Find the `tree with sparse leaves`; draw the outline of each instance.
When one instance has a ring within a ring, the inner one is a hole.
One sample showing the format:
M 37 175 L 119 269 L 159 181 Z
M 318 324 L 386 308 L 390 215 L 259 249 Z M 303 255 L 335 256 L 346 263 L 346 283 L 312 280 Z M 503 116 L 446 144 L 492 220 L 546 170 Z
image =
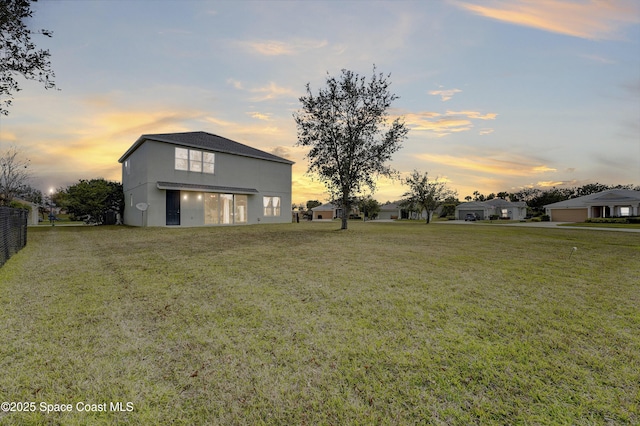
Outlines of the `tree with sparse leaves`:
M 437 208 L 443 204 L 448 198 L 457 196 L 457 192 L 453 190 L 448 189 L 445 182 L 438 179 L 430 179 L 426 171 L 423 175 L 415 169 L 408 178 L 406 178 L 404 183 L 409 186 L 409 191 L 402 196 L 407 198 L 409 204 L 417 205 L 420 209 L 426 211 L 426 224 L 430 223 L 433 215 Z
M 17 147 L 11 147 L 0 156 L 0 205 L 9 205 L 13 199 L 21 195 L 27 190 L 30 177 L 29 164 L 30 166 L 30 160 L 23 157 L 20 151 Z
M 44 84 L 45 89 L 55 88 L 54 73 L 51 68 L 49 50 L 37 49 L 31 38 L 32 32 L 27 26 L 27 20 L 34 15 L 30 5 L 37 0 L 0 0 L 0 115 L 7 115 L 14 92 L 21 90 L 16 79 L 19 75 L 28 80 L 33 80 Z M 48 37 L 52 37 L 52 32 L 44 29 L 34 32 Z
M 298 136 L 297 145 L 311 148 L 307 156 L 309 161 L 308 172 L 319 176 L 325 184 L 333 202 L 341 207 L 343 212 L 341 229 L 347 229 L 348 214 L 364 186 L 375 191 L 375 179 L 380 176 L 392 176 L 395 172 L 386 164 L 394 153 L 400 149 L 401 143 L 406 137 L 408 129 L 400 118 L 396 118 L 391 124 L 387 123 L 388 110 L 397 96 L 389 91 L 389 75 L 376 74 L 375 66 L 370 80 L 351 71 L 343 69 L 340 77 L 327 76 L 326 87 L 319 90 L 317 95 L 313 94 L 309 82 L 306 86 L 306 96 L 300 97 L 302 109 L 294 114 Z

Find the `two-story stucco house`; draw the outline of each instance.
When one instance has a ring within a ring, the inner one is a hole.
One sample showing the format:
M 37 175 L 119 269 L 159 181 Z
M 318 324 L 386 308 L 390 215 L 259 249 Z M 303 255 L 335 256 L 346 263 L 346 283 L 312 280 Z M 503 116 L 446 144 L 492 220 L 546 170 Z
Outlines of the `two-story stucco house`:
M 142 135 L 118 160 L 122 165 L 122 180 L 125 199 L 124 224 L 135 226 L 199 226 L 290 222 L 292 167 L 293 162 L 271 154 L 210 133 L 202 132 L 176 133 Z

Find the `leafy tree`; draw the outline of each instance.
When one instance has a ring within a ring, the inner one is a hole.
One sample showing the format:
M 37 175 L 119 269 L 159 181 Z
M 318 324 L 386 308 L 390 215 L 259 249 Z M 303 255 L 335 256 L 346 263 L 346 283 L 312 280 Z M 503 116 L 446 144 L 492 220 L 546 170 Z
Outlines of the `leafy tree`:
M 35 188 L 28 184 L 27 184 L 22 187 L 17 195 L 17 197 L 21 199 L 32 203 L 38 206 L 37 208 L 39 213 L 43 212 L 45 207 L 44 204 L 44 197 L 41 191 Z
M 458 193 L 447 188 L 446 183 L 438 179 L 430 180 L 426 171 L 423 176 L 419 171 L 414 170 L 410 176 L 406 178 L 404 183 L 409 186 L 409 191 L 404 194 L 403 197 L 408 197 L 409 200 L 426 212 L 426 224 L 430 223 L 433 213 L 441 205 L 450 197 L 456 197 Z
M 37 0 L 1 0 L 0 6 L 0 98 L 5 97 L 0 103 L 0 114 L 7 115 L 14 93 L 20 90 L 16 77 L 20 75 L 26 79 L 37 81 L 44 84 L 45 89 L 55 88 L 54 73 L 51 69 L 50 54 L 48 50 L 36 50 L 36 46 L 31 40 L 32 31 L 27 28 L 26 21 L 34 15 L 31 9 L 31 2 Z M 52 37 L 52 32 L 44 29 L 36 32 L 48 37 Z
M 30 177 L 29 169 L 30 161 L 22 156 L 20 151 L 15 147 L 10 147 L 0 158 L 0 205 L 9 205 L 13 199 L 17 197 L 25 191 L 28 186 L 28 181 Z
M 376 217 L 380 211 L 381 207 L 379 202 L 374 199 L 370 196 L 362 197 L 358 200 L 358 207 L 360 211 L 364 213 L 365 218 L 370 218 L 372 219 Z
M 444 201 L 442 205 L 442 209 L 440 215 L 440 217 L 455 216 L 455 210 L 456 206 L 460 203 L 456 196 L 448 196 Z
M 26 201 L 36 204 L 43 204 L 43 195 L 41 191 L 33 187 L 26 183 L 21 189 L 18 195 L 18 197 Z
M 89 180 L 81 180 L 76 184 L 68 187 L 62 197 L 69 213 L 73 215 L 77 218 L 85 218 L 86 222 L 102 223 L 104 216 L 108 210 L 113 210 L 122 214 L 124 209 L 124 196 L 122 184 L 100 178 Z
M 389 127 L 387 122 L 389 106 L 399 97 L 389 91 L 389 75 L 377 74 L 374 66 L 373 75 L 369 81 L 355 73 L 343 69 L 340 78 L 328 76 L 326 80 L 326 86 L 315 95 L 311 92 L 310 83 L 306 84 L 306 96 L 300 97 L 302 109 L 294 114 L 298 136 L 297 145 L 311 147 L 307 157 L 309 161 L 308 172 L 318 175 L 325 184 L 333 202 L 341 206 L 343 212 L 350 212 L 356 196 L 365 186 L 374 191 L 376 176 L 391 176 L 395 173 L 386 163 L 401 146 L 401 141 L 407 137 L 408 129 L 400 118 L 395 119 Z M 347 229 L 348 214 L 343 214 L 341 229 Z
M 50 195 L 50 200 L 55 205 L 59 207 L 67 209 L 69 202 L 69 195 L 67 191 L 64 187 L 60 187 Z
M 473 197 L 473 199 L 474 201 L 483 202 L 488 200 L 488 198 L 484 195 L 479 192 L 477 190 L 473 192 L 474 199 Z
M 315 207 L 322 205 L 322 204 L 320 201 L 316 200 L 308 200 L 306 204 L 306 208 L 309 210 Z
M 416 204 L 415 200 L 411 199 L 402 199 L 398 204 L 401 209 L 407 212 L 408 219 L 413 219 L 415 214 L 415 218 L 419 216 L 422 210 L 423 209 Z

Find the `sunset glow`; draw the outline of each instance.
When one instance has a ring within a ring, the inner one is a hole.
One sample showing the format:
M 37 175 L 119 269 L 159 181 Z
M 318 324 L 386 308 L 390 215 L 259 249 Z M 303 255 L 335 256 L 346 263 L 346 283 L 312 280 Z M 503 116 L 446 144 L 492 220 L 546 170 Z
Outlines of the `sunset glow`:
M 308 83 L 313 93 L 324 87 L 326 75 L 337 76 L 344 67 L 369 79 L 374 65 L 379 73 L 390 74 L 390 90 L 400 97 L 389 108 L 389 121 L 400 117 L 411 131 L 390 165 L 403 177 L 415 169 L 446 181 L 461 199 L 477 190 L 486 194 L 527 187 L 548 187 L 599 182 L 605 184 L 640 184 L 640 5 L 634 0 L 598 1 L 515 0 L 407 2 L 314 1 L 310 2 L 215 2 L 118 2 L 102 0 L 36 2 L 30 26 L 52 30 L 54 36 L 33 38 L 39 48 L 50 49 L 58 90 L 45 90 L 34 82 L 21 82 L 22 90 L 15 94 L 9 115 L 0 117 L 0 150 L 16 145 L 31 160 L 32 184 L 44 192 L 90 178 L 122 179 L 118 159 L 141 134 L 206 130 L 293 161 L 293 203 L 304 204 L 308 199 L 329 200 L 322 182 L 307 173 L 306 149 L 296 146 L 297 130 L 293 118 Z M 379 179 L 374 197 L 383 202 L 399 200 L 406 189 L 400 179 Z

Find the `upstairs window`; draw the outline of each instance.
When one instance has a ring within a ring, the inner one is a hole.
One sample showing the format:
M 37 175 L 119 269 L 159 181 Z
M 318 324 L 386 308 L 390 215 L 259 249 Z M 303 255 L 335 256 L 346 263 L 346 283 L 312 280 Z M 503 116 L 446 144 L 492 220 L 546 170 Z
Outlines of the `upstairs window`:
M 190 161 L 190 165 L 189 167 L 190 171 L 197 172 L 202 172 L 202 153 L 201 151 L 193 150 L 189 150 Z
M 215 154 L 213 153 L 190 149 L 175 147 L 175 169 L 200 173 L 204 173 L 213 174 L 214 172 Z
M 179 148 L 175 147 L 175 170 L 189 170 L 189 164 L 188 160 L 189 156 L 189 149 Z

